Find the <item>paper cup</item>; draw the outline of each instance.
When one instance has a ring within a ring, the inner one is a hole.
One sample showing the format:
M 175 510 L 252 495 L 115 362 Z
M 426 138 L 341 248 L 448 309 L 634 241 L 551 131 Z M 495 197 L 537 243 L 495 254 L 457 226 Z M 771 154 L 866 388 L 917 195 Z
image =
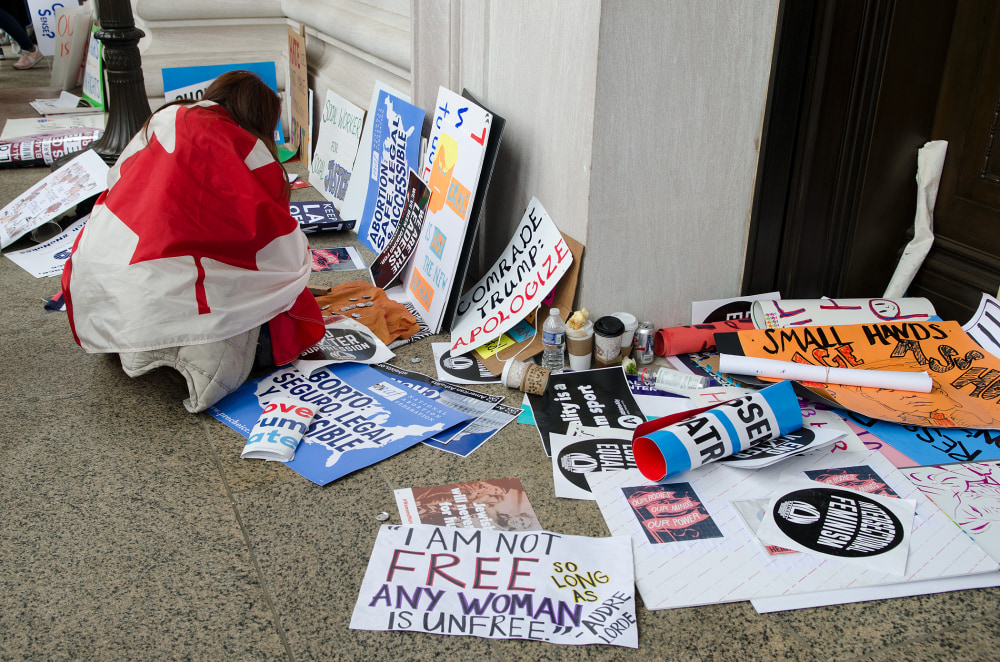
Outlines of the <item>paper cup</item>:
M 630 353 L 633 342 L 634 333 L 637 328 L 638 324 L 637 318 L 632 314 L 625 312 L 618 312 L 613 315 L 623 322 L 624 329 L 621 340 L 622 354 Z
M 595 347 L 594 354 L 599 363 L 611 364 L 620 361 L 622 348 L 622 336 L 624 332 L 624 324 L 616 316 L 604 316 L 597 320 L 594 326 L 595 331 L 594 342 Z
M 520 386 L 520 390 L 526 393 L 541 395 L 544 393 L 549 377 L 551 371 L 537 364 L 526 364 L 526 368 Z
M 566 340 L 571 369 L 575 371 L 590 370 L 593 351 L 594 325 L 588 321 L 586 325 L 579 329 L 566 329 Z

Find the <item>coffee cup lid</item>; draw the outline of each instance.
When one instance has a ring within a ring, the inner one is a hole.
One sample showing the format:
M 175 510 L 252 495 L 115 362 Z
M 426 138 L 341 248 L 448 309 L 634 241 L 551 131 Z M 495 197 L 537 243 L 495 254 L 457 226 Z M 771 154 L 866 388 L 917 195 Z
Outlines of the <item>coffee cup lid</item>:
M 602 317 L 597 320 L 594 326 L 596 333 L 603 336 L 617 336 L 623 334 L 625 330 L 625 326 L 620 319 L 612 315 Z

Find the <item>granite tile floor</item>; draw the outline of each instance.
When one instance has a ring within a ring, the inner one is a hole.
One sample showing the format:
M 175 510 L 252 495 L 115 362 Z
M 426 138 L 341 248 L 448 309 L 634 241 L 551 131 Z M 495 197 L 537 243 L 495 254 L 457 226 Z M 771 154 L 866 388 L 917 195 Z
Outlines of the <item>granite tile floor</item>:
M 519 476 L 544 527 L 561 533 L 602 536 L 608 532 L 594 503 L 554 498 L 550 467 L 533 428 L 514 423 L 467 460 L 420 446 L 320 489 L 284 467 L 238 460 L 243 438 L 207 415 L 188 415 L 181 405 L 186 389 L 178 373 L 163 369 L 138 379 L 128 379 L 112 356 L 86 354 L 73 343 L 64 314 L 44 311 L 41 303 L 59 290 L 56 278 L 35 279 L 9 260 L 0 260 L 1 325 L 0 386 L 5 402 L 0 443 L 0 660 L 511 660 L 975 660 L 996 660 L 1000 649 L 999 588 L 759 615 L 746 602 L 651 613 L 639 604 L 640 648 L 580 647 L 419 634 L 351 631 L 348 623 L 383 510 L 397 522 L 392 493 L 395 488 Z M 0 61 L 0 118 L 33 116 L 27 100 L 54 96 L 44 65 L 23 73 Z M 0 169 L 0 207 L 47 174 L 46 168 Z M 396 363 L 433 372 L 429 339 L 399 351 Z M 350 233 L 328 233 L 313 240 L 315 246 L 340 246 L 354 241 Z M 313 283 L 326 286 L 358 277 L 351 274 L 317 274 Z M 496 385 L 485 390 L 508 396 L 508 404 L 519 405 L 521 395 Z M 298 200 L 319 199 L 314 190 L 295 191 Z M 10 248 L 31 246 L 26 238 Z

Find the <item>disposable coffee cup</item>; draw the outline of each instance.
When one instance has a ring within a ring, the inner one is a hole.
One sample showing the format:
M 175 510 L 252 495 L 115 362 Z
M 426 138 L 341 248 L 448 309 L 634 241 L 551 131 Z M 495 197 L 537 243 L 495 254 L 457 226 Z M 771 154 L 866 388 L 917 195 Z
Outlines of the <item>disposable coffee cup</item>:
M 617 312 L 612 315 L 622 321 L 624 328 L 621 340 L 622 353 L 627 355 L 631 350 L 633 342 L 634 334 L 638 326 L 637 318 L 632 314 L 625 312 Z
M 589 321 L 579 329 L 566 329 L 566 340 L 569 357 L 570 368 L 575 371 L 589 370 L 591 366 L 591 361 L 593 350 L 594 324 Z
M 611 364 L 620 361 L 622 349 L 622 337 L 624 333 L 624 325 L 621 320 L 614 316 L 609 315 L 599 318 L 594 325 L 594 343 L 595 347 L 594 354 L 595 358 L 599 364 Z

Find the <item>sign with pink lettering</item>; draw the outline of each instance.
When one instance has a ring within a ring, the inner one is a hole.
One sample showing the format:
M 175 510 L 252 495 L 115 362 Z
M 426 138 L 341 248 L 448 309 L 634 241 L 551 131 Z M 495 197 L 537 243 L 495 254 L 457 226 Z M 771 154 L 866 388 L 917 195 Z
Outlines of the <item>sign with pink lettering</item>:
M 459 529 L 428 525 L 412 526 L 381 526 L 350 622 L 350 629 L 413 632 L 538 641 L 572 645 L 605 644 L 638 648 L 631 542 L 628 537 L 593 538 L 558 534 L 544 531 L 517 532 Z

